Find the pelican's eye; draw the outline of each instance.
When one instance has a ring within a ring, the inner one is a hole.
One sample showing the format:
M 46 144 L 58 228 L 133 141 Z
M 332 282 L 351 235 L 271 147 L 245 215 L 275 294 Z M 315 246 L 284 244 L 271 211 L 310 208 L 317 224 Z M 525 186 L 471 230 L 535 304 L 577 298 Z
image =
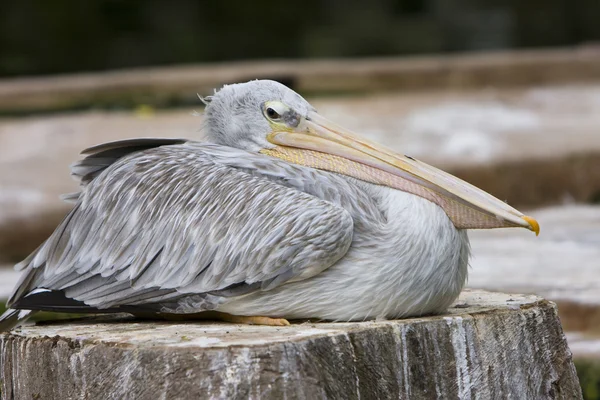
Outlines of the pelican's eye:
M 274 109 L 270 107 L 269 106 L 266 110 L 266 113 L 267 115 L 270 119 L 275 120 L 280 118 L 280 114 Z
M 301 118 L 298 113 L 285 104 L 279 101 L 269 101 L 262 104 L 262 110 L 265 117 L 272 125 L 276 126 L 280 129 L 285 128 L 290 129 L 298 126 Z
M 283 103 L 279 101 L 267 101 L 261 105 L 263 113 L 266 118 L 272 122 L 280 124 L 281 123 L 285 123 L 285 116 L 291 111 L 289 107 Z

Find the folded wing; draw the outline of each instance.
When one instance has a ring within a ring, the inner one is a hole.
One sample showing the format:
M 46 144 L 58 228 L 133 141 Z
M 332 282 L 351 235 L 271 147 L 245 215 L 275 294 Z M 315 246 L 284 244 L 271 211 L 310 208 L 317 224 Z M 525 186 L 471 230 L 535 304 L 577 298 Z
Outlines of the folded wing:
M 344 256 L 352 241 L 353 223 L 350 214 L 342 208 L 311 195 L 260 176 L 255 168 L 252 173 L 220 163 L 196 142 L 145 139 L 109 144 L 90 149 L 90 156 L 73 166 L 73 174 L 81 179 L 83 189 L 73 209 L 46 242 L 17 267 L 23 270 L 22 280 L 9 301 L 9 307 L 20 308 L 81 311 L 77 308 L 110 309 L 130 305 L 155 307 L 190 295 L 235 296 L 258 290 L 269 290 L 290 281 L 305 279 L 320 273 Z M 261 163 L 270 163 L 268 158 L 260 157 Z

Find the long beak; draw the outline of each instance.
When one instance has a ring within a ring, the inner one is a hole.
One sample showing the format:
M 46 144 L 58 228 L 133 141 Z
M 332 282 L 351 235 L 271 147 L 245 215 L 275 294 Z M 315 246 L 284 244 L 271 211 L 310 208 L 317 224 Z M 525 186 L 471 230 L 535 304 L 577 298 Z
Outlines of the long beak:
M 457 228 L 470 229 L 508 227 L 525 227 L 539 235 L 539 225 L 535 219 L 524 215 L 504 202 L 476 187 L 456 177 L 411 157 L 398 154 L 392 150 L 361 137 L 324 118 L 315 112 L 311 112 L 295 129 L 275 129 L 267 138 L 272 143 L 279 146 L 269 153 L 282 158 L 290 158 L 299 163 L 352 176 L 356 178 L 406 191 L 430 200 L 442 207 Z M 302 149 L 320 153 L 342 159 L 334 162 L 321 154 L 304 155 L 298 159 L 298 154 L 290 154 L 294 149 Z

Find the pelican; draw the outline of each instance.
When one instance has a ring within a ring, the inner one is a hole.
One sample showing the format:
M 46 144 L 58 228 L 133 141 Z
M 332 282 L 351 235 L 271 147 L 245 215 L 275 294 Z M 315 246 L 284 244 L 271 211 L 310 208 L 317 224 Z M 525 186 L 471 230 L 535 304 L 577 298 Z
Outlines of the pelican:
M 227 85 L 206 99 L 205 118 L 206 142 L 178 139 L 135 139 L 103 144 L 83 151 L 86 157 L 72 166 L 72 173 L 80 182 L 81 192 L 67 197 L 76 204 L 49 238 L 15 268 L 23 272 L 0 320 L 0 330 L 9 330 L 37 311 L 90 312 L 112 312 L 190 318 L 206 316 L 236 323 L 286 325 L 293 319 L 348 321 L 398 318 L 443 313 L 458 296 L 466 282 L 470 249 L 466 230 L 522 226 L 539 234 L 539 223 L 482 190 L 425 163 L 372 142 L 325 119 L 301 96 L 278 82 L 257 79 L 246 83 Z

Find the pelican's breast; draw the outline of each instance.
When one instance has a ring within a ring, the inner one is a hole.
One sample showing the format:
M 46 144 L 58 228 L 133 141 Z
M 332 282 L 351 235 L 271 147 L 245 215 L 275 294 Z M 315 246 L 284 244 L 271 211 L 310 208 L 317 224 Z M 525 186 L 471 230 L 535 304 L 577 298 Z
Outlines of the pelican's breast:
M 379 186 L 376 190 L 381 199 L 381 205 L 387 217 L 386 224 L 379 229 L 368 232 L 356 232 L 356 244 L 339 264 L 349 263 L 348 267 L 362 276 L 364 286 L 370 288 L 363 290 L 364 295 L 371 297 L 376 309 L 369 313 L 379 317 L 391 318 L 440 312 L 446 309 L 458 296 L 466 281 L 468 268 L 469 244 L 466 231 L 457 229 L 439 206 L 420 197 L 404 192 Z
M 284 285 L 274 290 L 251 294 L 222 305 L 221 310 L 238 314 L 285 315 L 289 318 L 320 318 L 338 320 L 360 320 L 378 318 L 394 318 L 442 312 L 457 298 L 466 281 L 469 252 L 469 246 L 466 231 L 456 229 L 443 210 L 429 201 L 405 192 L 369 184 L 364 187 L 372 196 L 378 196 L 378 204 L 386 217 L 383 223 L 368 223 L 356 220 L 353 242 L 348 253 L 339 262 L 313 278 Z

